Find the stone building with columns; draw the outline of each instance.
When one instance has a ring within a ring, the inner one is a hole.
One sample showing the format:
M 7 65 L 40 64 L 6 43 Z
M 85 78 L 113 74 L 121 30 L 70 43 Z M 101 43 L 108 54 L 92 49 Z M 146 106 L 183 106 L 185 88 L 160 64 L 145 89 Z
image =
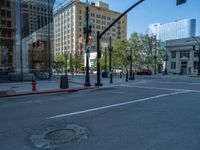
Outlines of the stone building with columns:
M 193 37 L 189 38 L 185 38 L 181 39 L 171 40 L 166 41 L 165 46 L 167 55 L 168 55 L 167 67 L 168 73 L 186 75 L 197 75 L 198 71 L 197 69 L 198 65 L 198 60 L 199 62 L 198 56 L 199 44 L 197 43 L 200 43 L 200 37 Z

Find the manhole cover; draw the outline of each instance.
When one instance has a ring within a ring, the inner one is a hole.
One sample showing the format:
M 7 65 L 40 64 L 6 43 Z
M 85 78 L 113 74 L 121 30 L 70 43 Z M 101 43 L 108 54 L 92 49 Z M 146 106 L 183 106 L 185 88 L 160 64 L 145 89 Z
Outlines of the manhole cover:
M 57 129 L 59 130 L 54 130 L 50 132 L 49 132 L 45 135 L 44 139 L 50 140 L 59 141 L 67 140 L 73 138 L 74 134 L 75 136 L 75 131 L 71 129 Z
M 62 146 L 62 145 L 71 143 L 73 141 L 78 141 L 89 138 L 88 137 L 89 133 L 88 128 L 73 124 L 69 124 L 64 128 L 62 128 L 52 129 L 40 134 L 36 135 L 32 135 L 30 138 L 31 142 L 36 146 L 34 147 L 41 148 L 56 148 Z

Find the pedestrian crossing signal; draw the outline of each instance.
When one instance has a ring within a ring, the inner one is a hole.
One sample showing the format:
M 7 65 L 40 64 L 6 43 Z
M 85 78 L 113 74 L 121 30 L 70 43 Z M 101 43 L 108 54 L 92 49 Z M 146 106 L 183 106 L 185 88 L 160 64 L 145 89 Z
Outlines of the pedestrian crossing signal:
M 176 0 L 176 4 L 177 6 L 182 4 L 186 3 L 186 0 Z

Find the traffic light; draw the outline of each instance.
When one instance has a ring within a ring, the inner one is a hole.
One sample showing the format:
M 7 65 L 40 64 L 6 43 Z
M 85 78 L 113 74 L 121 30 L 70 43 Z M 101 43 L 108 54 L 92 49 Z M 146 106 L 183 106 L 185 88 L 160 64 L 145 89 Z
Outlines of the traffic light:
M 176 0 L 176 4 L 177 6 L 182 4 L 186 3 L 186 0 Z

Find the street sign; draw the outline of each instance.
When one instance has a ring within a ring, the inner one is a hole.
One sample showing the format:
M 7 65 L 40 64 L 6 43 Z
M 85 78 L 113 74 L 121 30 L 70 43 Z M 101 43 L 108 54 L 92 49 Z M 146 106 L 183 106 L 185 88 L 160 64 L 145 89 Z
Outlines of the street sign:
M 176 0 L 176 4 L 177 6 L 182 4 L 186 3 L 186 0 Z

